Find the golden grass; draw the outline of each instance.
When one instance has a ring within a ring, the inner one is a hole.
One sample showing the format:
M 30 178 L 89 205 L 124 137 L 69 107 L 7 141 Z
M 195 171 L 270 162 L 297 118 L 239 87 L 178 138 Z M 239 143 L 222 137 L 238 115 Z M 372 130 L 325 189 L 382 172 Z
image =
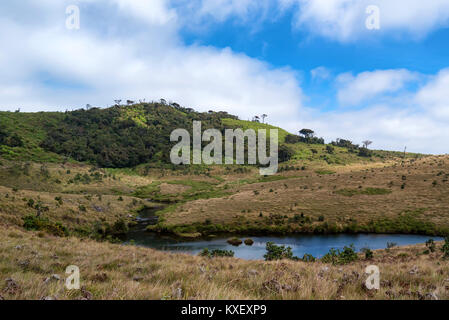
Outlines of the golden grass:
M 434 156 L 419 159 L 390 161 L 383 163 L 373 163 L 368 165 L 354 164 L 346 166 L 328 166 L 323 169 L 331 169 L 337 173 L 320 175 L 316 173 L 317 167 L 308 168 L 304 171 L 289 171 L 278 174 L 290 178 L 285 180 L 239 185 L 229 183 L 231 195 L 226 197 L 198 200 L 186 203 L 164 214 L 165 224 L 171 226 L 186 224 L 202 223 L 207 219 L 216 224 L 231 225 L 240 225 L 244 223 L 251 225 L 265 223 L 265 218 L 271 214 L 276 214 L 289 217 L 303 213 L 313 219 L 312 226 L 317 225 L 319 216 L 323 216 L 326 222 L 344 226 L 356 221 L 360 225 L 366 225 L 372 220 L 383 218 L 396 218 L 405 212 L 421 212 L 419 219 L 444 227 L 449 227 L 449 181 L 449 156 Z M 345 189 L 365 191 L 349 197 L 338 191 Z M 369 194 L 369 187 L 392 192 L 384 194 Z
M 424 249 L 423 245 L 375 251 L 373 260 L 360 260 L 349 265 L 340 266 L 326 265 L 320 262 L 310 263 L 287 261 L 266 262 L 262 261 L 248 261 L 231 258 L 216 258 L 212 259 L 182 254 L 165 253 L 145 248 L 97 242 L 75 238 L 40 237 L 34 232 L 24 232 L 15 227 L 0 226 L 0 299 L 40 299 L 46 297 L 61 299 L 214 299 L 410 299 L 449 299 L 449 263 L 443 260 L 439 252 L 424 255 L 420 254 Z M 73 264 L 80 268 L 82 290 L 66 290 L 64 286 L 65 268 Z M 381 289 L 372 291 L 363 288 L 367 276 L 364 272 L 367 265 L 376 265 L 380 268 Z M 55 274 L 59 275 L 61 280 L 43 281 Z M 13 279 L 16 286 L 7 285 L 6 279 Z

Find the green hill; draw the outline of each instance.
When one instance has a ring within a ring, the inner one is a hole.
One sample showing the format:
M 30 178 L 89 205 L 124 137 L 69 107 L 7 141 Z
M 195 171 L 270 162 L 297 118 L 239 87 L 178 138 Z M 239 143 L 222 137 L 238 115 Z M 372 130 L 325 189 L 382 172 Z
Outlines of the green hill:
M 133 167 L 145 163 L 169 164 L 170 149 L 175 144 L 169 141 L 170 133 L 176 128 L 184 128 L 191 131 L 193 120 L 202 121 L 202 129 L 215 128 L 223 131 L 228 128 L 258 129 L 278 129 L 279 135 L 281 161 L 304 161 L 321 162 L 329 164 L 344 164 L 369 160 L 372 161 L 394 157 L 403 156 L 403 154 L 383 151 L 368 151 L 351 144 L 347 147 L 325 145 L 323 139 L 314 138 L 308 140 L 268 124 L 240 120 L 236 117 L 225 112 L 197 112 L 189 108 L 183 108 L 177 104 L 155 103 L 143 103 L 127 106 L 115 106 L 108 108 L 92 108 L 88 110 L 81 109 L 77 111 L 24 113 L 18 112 L 0 112 L 0 157 L 9 160 L 44 162 L 53 162 L 74 161 L 91 163 L 100 167 L 113 168 Z

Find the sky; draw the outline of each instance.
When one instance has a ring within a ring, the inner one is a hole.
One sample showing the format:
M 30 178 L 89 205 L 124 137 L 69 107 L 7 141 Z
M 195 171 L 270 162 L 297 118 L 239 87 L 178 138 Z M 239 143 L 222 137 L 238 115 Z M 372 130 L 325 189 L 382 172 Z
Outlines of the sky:
M 0 2 L 0 111 L 19 109 L 23 112 L 73 110 L 87 105 L 106 107 L 112 105 L 115 99 L 152 101 L 163 99 L 202 111 L 228 111 L 246 121 L 255 115 L 268 114 L 267 121 L 295 133 L 304 128 L 311 128 L 328 142 L 342 137 L 359 144 L 366 139 L 373 141 L 372 148 L 426 153 L 449 154 L 449 0 L 119 0 L 20 0 Z

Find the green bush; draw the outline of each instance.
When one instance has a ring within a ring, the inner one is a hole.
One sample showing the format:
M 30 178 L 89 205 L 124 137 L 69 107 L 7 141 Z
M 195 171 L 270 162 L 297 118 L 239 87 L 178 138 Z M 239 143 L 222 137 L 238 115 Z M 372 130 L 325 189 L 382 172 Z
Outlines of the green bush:
M 445 259 L 449 259 L 449 237 L 446 237 L 445 240 L 444 245 L 443 243 L 442 249 L 441 249 L 444 255 L 443 258 Z
M 23 218 L 24 222 L 23 226 L 26 230 L 45 231 L 53 235 L 58 236 L 65 236 L 69 234 L 65 226 L 58 222 L 54 223 L 47 218 L 38 217 L 34 215 L 28 215 Z
M 372 259 L 374 256 L 374 255 L 373 251 L 369 248 L 364 248 L 361 250 L 364 254 L 365 252 L 365 259 L 368 260 Z
M 266 254 L 264 255 L 265 261 L 272 261 L 277 260 L 288 259 L 297 260 L 298 258 L 293 256 L 292 248 L 290 247 L 285 247 L 284 245 L 280 246 L 278 246 L 272 242 L 267 242 L 266 245 Z
M 216 249 L 211 251 L 210 252 L 208 248 L 206 248 L 198 255 L 205 257 L 213 258 L 218 257 L 234 257 L 234 252 L 231 250 L 224 250 Z
M 337 250 L 333 248 L 331 248 L 329 252 L 325 255 L 322 257 L 321 261 L 325 263 L 331 263 L 335 265 L 342 264 L 347 264 L 357 260 L 358 258 L 357 253 L 356 253 L 353 245 L 348 246 L 350 247 L 346 246 L 344 247 L 343 251 Z
M 436 249 L 436 245 L 433 239 L 428 239 L 430 240 L 426 241 L 426 246 L 430 252 L 434 253 Z
M 315 262 L 316 260 L 316 259 L 313 255 L 309 254 L 304 254 L 304 257 L 303 255 L 302 261 L 307 262 Z

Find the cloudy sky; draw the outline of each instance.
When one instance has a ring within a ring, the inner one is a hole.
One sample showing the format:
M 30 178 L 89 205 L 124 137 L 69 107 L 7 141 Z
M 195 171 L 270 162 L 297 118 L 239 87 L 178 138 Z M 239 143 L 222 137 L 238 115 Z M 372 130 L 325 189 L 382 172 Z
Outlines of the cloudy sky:
M 39 111 L 77 109 L 87 104 L 103 107 L 113 104 L 113 99 L 150 100 L 163 98 L 202 111 L 225 110 L 246 120 L 254 115 L 267 114 L 269 122 L 295 132 L 304 127 L 311 128 L 328 141 L 338 138 L 348 138 L 359 144 L 364 139 L 374 140 L 373 147 L 387 149 L 431 153 L 449 153 L 449 0 L 121 0 L 18 0 L 0 2 L 0 110 Z M 366 24 L 372 17 L 368 7 L 379 7 L 380 29 L 368 29 Z M 67 20 L 72 27 L 73 11 L 67 11 L 68 6 L 76 6 L 80 13 L 80 29 L 67 28 Z

